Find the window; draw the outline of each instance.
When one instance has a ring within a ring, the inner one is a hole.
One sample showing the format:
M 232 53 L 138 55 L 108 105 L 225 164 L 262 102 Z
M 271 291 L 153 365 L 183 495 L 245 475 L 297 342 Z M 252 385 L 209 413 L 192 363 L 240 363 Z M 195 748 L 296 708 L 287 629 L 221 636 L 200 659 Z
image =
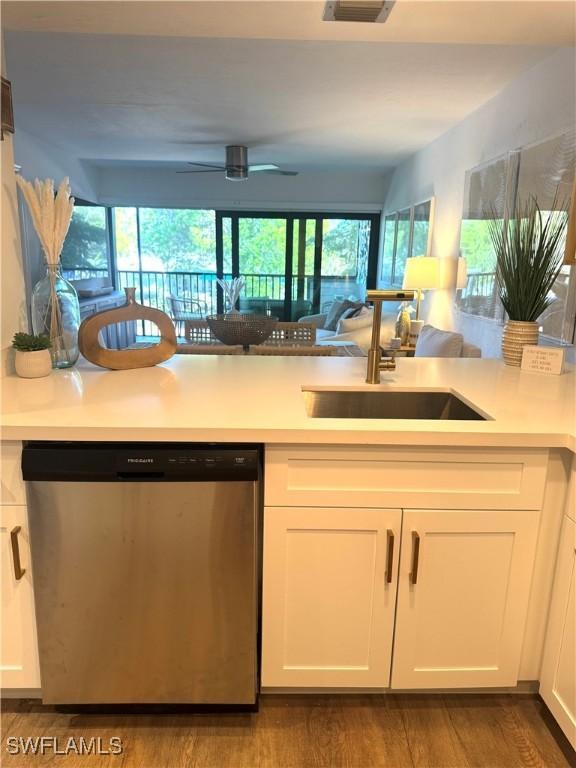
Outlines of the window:
M 434 199 L 416 205 L 387 215 L 384 220 L 384 237 L 381 261 L 380 279 L 383 286 L 387 287 L 402 288 L 406 259 L 413 256 L 430 255 L 433 208 Z
M 568 207 L 576 164 L 576 134 L 572 131 L 549 140 L 516 151 L 471 170 L 466 174 L 463 213 L 460 243 L 461 255 L 466 258 L 469 278 L 466 288 L 458 292 L 455 303 L 461 310 L 470 314 L 502 320 L 504 315 L 495 280 L 496 258 L 488 231 L 488 219 L 495 213 L 505 222 L 516 200 L 523 201 L 535 196 L 543 213 Z M 540 319 L 542 331 L 546 336 L 569 343 L 574 342 L 576 297 L 576 272 L 566 265 L 562 270 L 552 292 L 553 302 Z
M 121 207 L 113 210 L 117 279 L 118 288 L 135 286 L 138 302 L 170 312 L 170 296 L 177 296 L 182 299 L 194 299 L 212 311 L 216 311 L 216 275 L 215 210 L 208 210 Z
M 378 214 L 338 213 L 228 211 L 158 208 L 118 207 L 104 212 L 113 236 L 113 277 L 117 288 L 135 287 L 137 301 L 170 313 L 173 305 L 171 298 L 188 299 L 205 314 L 216 313 L 224 309 L 222 293 L 216 279 L 243 276 L 247 282 L 239 304 L 242 310 L 270 312 L 282 319 L 298 320 L 301 316 L 320 311 L 321 306 L 338 295 L 364 297 L 369 279 L 374 280 L 379 227 Z M 146 336 L 154 334 L 149 324 L 141 324 L 138 331 Z
M 73 280 L 95 277 L 108 277 L 110 274 L 107 208 L 79 201 L 75 205 L 69 229 L 63 248 L 61 261 L 64 276 Z
M 240 308 L 245 311 L 266 312 L 276 315 L 281 319 L 294 321 L 305 315 L 322 311 L 337 297 L 365 297 L 368 281 L 369 267 L 376 263 L 379 217 L 375 214 L 356 214 L 260 212 L 219 212 L 216 217 L 222 220 L 224 266 L 230 265 L 223 273 L 227 276 L 241 276 L 245 278 L 246 287 L 240 300 Z

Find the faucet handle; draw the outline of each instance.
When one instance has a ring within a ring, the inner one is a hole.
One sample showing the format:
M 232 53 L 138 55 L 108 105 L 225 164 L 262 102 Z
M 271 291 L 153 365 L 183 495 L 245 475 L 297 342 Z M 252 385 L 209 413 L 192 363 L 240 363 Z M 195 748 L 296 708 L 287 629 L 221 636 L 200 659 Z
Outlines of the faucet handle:
M 392 371 L 396 370 L 396 361 L 395 357 L 391 356 L 389 357 L 381 357 L 379 364 L 379 370 L 384 371 Z
M 376 302 L 387 301 L 412 301 L 415 297 L 415 291 L 407 290 L 393 290 L 387 289 L 383 290 L 377 289 L 371 289 L 367 291 L 366 297 L 366 301 Z

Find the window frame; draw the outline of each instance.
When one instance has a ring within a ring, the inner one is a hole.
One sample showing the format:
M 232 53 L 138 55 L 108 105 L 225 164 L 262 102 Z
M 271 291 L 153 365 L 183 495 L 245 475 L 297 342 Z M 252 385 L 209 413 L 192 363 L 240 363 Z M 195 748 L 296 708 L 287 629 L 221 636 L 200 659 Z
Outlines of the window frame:
M 106 205 L 102 205 L 82 198 L 76 197 L 74 200 L 74 210 L 78 207 L 90 207 L 101 208 L 105 211 L 106 245 L 107 277 L 111 280 L 113 287 L 116 288 L 116 268 L 115 249 L 113 227 L 112 208 Z M 62 271 L 66 271 L 65 267 Z
M 395 281 L 396 275 L 397 252 L 398 242 L 398 226 L 400 215 L 409 210 L 409 228 L 408 243 L 406 259 L 411 258 L 414 240 L 414 232 L 415 210 L 418 207 L 429 203 L 430 209 L 428 220 L 428 227 L 426 251 L 425 256 L 430 256 L 432 249 L 433 226 L 435 211 L 435 196 L 430 196 L 414 203 L 395 210 L 383 211 L 381 218 L 383 235 L 380 259 L 379 280 L 380 284 L 385 284 L 388 280 L 391 287 L 401 287 L 401 283 L 397 286 Z M 387 220 L 394 217 L 394 239 L 390 275 L 384 275 L 384 250 L 386 239 L 386 226 Z

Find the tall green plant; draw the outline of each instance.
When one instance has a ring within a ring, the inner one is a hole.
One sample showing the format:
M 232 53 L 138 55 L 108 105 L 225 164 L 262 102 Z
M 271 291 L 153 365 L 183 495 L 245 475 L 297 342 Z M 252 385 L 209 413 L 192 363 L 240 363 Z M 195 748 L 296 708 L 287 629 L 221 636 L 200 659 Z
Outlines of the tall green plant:
M 554 210 L 545 218 L 536 200 L 533 196 L 525 203 L 517 203 L 512 217 L 506 227 L 494 210 L 489 220 L 490 235 L 496 255 L 496 280 L 501 301 L 510 319 L 521 321 L 536 321 L 553 301 L 550 293 L 562 267 L 564 238 L 567 219 L 565 210 Z

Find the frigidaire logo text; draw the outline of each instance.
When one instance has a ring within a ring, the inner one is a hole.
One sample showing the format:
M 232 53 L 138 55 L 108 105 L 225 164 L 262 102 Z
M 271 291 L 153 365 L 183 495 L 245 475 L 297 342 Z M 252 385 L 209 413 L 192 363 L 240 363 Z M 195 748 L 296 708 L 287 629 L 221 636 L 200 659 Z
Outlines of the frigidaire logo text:
M 141 458 L 135 457 L 137 458 L 127 458 L 127 462 L 130 463 L 153 463 L 155 459 L 151 458 Z

